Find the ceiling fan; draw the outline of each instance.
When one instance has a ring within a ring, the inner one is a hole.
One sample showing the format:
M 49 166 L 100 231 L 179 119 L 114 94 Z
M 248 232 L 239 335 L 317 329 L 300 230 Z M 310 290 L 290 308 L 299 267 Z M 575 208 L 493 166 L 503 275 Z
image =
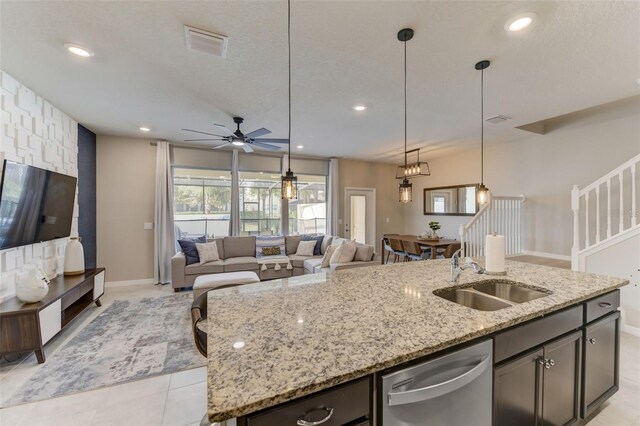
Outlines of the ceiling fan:
M 258 129 L 246 134 L 242 133 L 240 126 L 244 121 L 242 117 L 233 117 L 233 121 L 237 124 L 237 130 L 233 132 L 225 126 L 220 124 L 214 124 L 223 134 L 221 135 L 195 130 L 189 129 L 183 129 L 181 130 L 217 137 L 215 138 L 193 139 L 186 139 L 185 142 L 224 141 L 224 143 L 213 148 L 218 149 L 232 145 L 241 147 L 245 152 L 250 153 L 254 151 L 253 147 L 257 147 L 270 150 L 280 150 L 280 146 L 275 146 L 270 144 L 289 144 L 289 139 L 258 138 L 272 132 L 265 128 Z

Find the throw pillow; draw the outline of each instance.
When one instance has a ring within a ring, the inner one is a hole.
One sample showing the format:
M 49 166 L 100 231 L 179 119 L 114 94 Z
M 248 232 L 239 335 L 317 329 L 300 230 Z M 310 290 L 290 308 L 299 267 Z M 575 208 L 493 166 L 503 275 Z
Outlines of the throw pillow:
M 278 246 L 274 246 L 272 247 L 263 247 L 262 250 L 262 254 L 265 256 L 277 256 L 281 255 L 281 248 Z
M 301 241 L 296 252 L 296 255 L 303 256 L 313 256 L 314 254 L 314 249 L 316 245 L 316 241 L 315 240 L 307 241 L 303 241 L 305 240 Z
M 321 249 L 322 243 L 324 239 L 324 236 L 320 235 L 321 236 L 312 235 L 306 234 L 308 235 L 303 235 L 302 240 L 303 241 L 312 241 L 312 240 L 316 242 L 313 252 L 313 256 L 317 256 L 321 255 Z
M 323 256 L 326 252 L 328 246 L 331 245 L 333 238 L 333 236 L 327 236 L 325 235 L 321 244 L 321 253 Z
M 187 266 L 193 264 L 201 262 L 199 256 L 196 246 L 196 242 L 189 240 L 178 240 L 181 249 L 185 256 Z
M 332 257 L 335 251 L 339 246 L 337 246 L 329 245 L 326 250 L 323 258 L 321 264 L 321 268 L 326 268 L 330 266 L 330 260 Z
M 196 247 L 199 257 L 200 261 L 199 263 L 200 265 L 204 264 L 208 262 L 215 261 L 219 260 L 219 255 L 216 241 L 208 243 L 196 243 Z
M 348 263 L 353 261 L 356 251 L 357 243 L 351 241 L 340 244 L 332 256 L 330 260 L 330 264 Z
M 374 246 L 365 244 L 357 244 L 356 248 L 356 252 L 354 257 L 354 261 L 361 261 L 366 262 L 371 261 L 374 253 Z
M 263 252 L 264 248 L 272 248 L 276 246 L 280 248 L 280 254 L 285 253 L 285 237 L 280 235 L 273 236 L 256 236 L 256 257 L 259 258 L 269 255 Z

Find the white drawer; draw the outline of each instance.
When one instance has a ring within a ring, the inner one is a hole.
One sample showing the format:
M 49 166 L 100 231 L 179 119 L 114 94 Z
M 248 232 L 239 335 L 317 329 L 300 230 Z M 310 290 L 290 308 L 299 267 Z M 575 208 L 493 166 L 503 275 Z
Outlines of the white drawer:
M 43 345 L 46 343 L 61 330 L 61 314 L 62 310 L 61 305 L 61 299 L 58 299 L 47 307 L 39 311 L 39 316 L 41 339 Z
M 102 271 L 94 277 L 93 299 L 95 300 L 96 299 L 101 296 L 104 292 L 104 287 L 105 273 L 106 272 Z

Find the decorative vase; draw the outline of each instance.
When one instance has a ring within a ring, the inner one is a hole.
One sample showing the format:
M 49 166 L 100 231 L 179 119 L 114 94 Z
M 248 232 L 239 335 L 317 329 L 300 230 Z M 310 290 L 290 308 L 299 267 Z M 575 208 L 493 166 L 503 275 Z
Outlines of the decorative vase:
M 84 254 L 83 247 L 80 241 L 80 237 L 71 237 L 65 249 L 64 272 L 65 276 L 79 275 L 85 272 Z
M 47 295 L 49 288 L 49 280 L 43 272 L 34 266 L 25 272 L 18 274 L 16 282 L 16 297 L 21 301 L 25 303 L 35 303 L 40 301 Z

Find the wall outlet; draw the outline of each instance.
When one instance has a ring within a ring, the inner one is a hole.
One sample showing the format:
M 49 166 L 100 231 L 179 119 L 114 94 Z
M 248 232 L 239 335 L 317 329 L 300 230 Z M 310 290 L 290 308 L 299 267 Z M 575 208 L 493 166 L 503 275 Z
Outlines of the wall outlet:
M 144 225 L 144 230 L 152 230 L 153 228 L 153 223 L 151 222 L 145 222 Z
M 389 223 L 390 222 L 390 218 L 387 217 L 386 219 L 386 223 Z

